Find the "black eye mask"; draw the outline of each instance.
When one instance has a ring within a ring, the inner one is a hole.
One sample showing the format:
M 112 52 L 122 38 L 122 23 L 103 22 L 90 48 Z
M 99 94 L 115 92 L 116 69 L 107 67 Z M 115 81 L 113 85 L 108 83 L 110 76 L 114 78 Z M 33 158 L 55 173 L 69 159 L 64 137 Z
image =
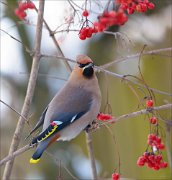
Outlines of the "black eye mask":
M 82 68 L 83 68 L 88 65 L 91 63 L 89 63 L 83 64 L 79 63 L 79 67 Z

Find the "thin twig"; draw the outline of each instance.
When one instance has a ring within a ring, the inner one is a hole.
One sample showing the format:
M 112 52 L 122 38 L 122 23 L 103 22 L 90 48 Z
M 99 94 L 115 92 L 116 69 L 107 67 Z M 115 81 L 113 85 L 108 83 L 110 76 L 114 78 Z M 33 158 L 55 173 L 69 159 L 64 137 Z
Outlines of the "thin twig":
M 122 79 L 126 81 L 131 82 L 134 84 L 138 85 L 138 86 L 146 88 L 147 87 L 143 84 L 138 83 L 138 82 L 131 79 L 126 79 L 127 76 L 132 76 L 130 75 L 121 75 L 110 71 L 105 69 L 100 66 L 98 67 L 99 66 L 94 67 L 99 71 L 106 73 L 114 77 L 116 77 Z M 172 94 L 166 92 L 153 88 L 149 87 L 149 89 L 157 93 L 162 94 L 169 96 L 172 96 Z
M 96 164 L 94 155 L 93 148 L 92 140 L 91 133 L 86 131 L 86 139 L 88 152 L 91 163 L 92 175 L 94 180 L 97 180 L 97 175 Z
M 172 108 L 172 104 L 165 104 L 165 105 L 154 107 L 153 108 L 149 110 L 150 109 L 143 109 L 139 111 L 134 112 L 127 114 L 122 115 L 118 117 L 112 119 L 108 121 L 101 124 L 102 125 L 109 123 L 111 123 L 115 122 L 115 123 L 122 120 L 135 117 L 142 114 L 148 114 L 149 112 L 163 110 Z M 167 124 L 172 125 L 172 122 L 170 122 L 166 120 L 160 119 L 162 121 L 166 123 Z
M 53 41 L 56 47 L 59 52 L 60 56 L 64 57 L 64 55 L 55 37 L 55 35 L 53 31 L 51 30 L 49 26 L 45 20 L 44 18 L 43 21 L 45 25 L 45 26 L 49 33 L 51 38 L 52 38 Z M 64 61 L 65 65 L 70 72 L 72 71 L 72 69 L 68 62 L 69 61 Z M 35 8 L 36 12 L 38 12 L 37 8 L 36 10 Z
M 22 108 L 21 115 L 27 118 L 29 114 L 30 107 L 32 100 L 36 84 L 37 77 L 39 68 L 40 56 L 40 52 L 42 33 L 43 18 L 44 8 L 44 2 L 46 1 L 39 0 L 38 20 L 37 23 L 35 40 L 34 53 L 32 64 L 31 73 L 28 85 L 24 103 Z M 25 122 L 25 118 L 24 120 L 20 115 L 16 128 L 10 147 L 9 151 L 9 155 L 10 155 L 15 151 L 16 151 L 19 145 Z M 9 180 L 12 171 L 14 160 L 15 159 L 13 159 L 6 164 L 4 171 L 3 178 L 1 179 L 5 180 Z
M 112 61 L 109 63 L 102 65 L 101 68 L 105 69 L 112 66 L 113 64 L 126 61 L 130 60 L 134 60 L 133 59 L 140 56 L 140 53 L 136 53 L 138 54 L 129 55 L 123 58 Z M 170 48 L 165 48 L 159 49 L 148 51 L 142 53 L 142 56 L 147 55 L 156 55 L 156 54 L 161 52 L 172 51 L 172 47 L 168 47 Z M 159 53 L 158 55 L 160 55 Z
M 1 29 L 0 30 L 0 31 L 4 32 L 4 33 L 14 40 L 21 44 L 24 48 L 26 52 L 28 52 L 31 56 L 32 54 L 32 53 L 29 48 L 25 45 L 18 39 L 7 32 L 5 30 Z
M 7 162 L 15 158 L 15 157 L 21 155 L 19 154 L 23 154 L 23 153 L 33 147 L 31 146 L 29 144 L 25 146 L 16 151 L 11 154 L 7 156 L 3 159 L 0 161 L 0 166 L 1 166 Z
M 67 79 L 59 77 L 58 77 L 55 75 L 51 75 L 44 73 L 39 73 L 38 76 L 42 77 L 51 78 L 63 81 L 67 81 Z M 21 72 L 18 74 L 25 75 L 29 76 L 30 74 L 25 72 Z
M 5 105 L 12 110 L 17 114 L 23 118 L 24 120 L 28 122 L 28 121 L 25 117 L 12 107 L 6 103 L 2 100 L 0 98 L 0 102 L 1 102 Z
M 47 151 L 44 152 L 54 160 L 55 160 L 55 163 L 57 163 L 57 166 L 59 161 L 61 165 L 61 160 L 54 156 L 54 155 Z M 67 172 L 74 180 L 78 180 L 78 178 L 74 176 L 64 164 L 62 164 L 63 167 Z

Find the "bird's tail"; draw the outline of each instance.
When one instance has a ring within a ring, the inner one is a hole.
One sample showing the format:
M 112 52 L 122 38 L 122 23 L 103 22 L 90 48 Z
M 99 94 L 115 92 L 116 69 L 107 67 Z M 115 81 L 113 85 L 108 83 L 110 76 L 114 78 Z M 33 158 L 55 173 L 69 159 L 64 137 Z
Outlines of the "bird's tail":
M 39 162 L 41 157 L 43 153 L 47 147 L 49 143 L 49 140 L 47 139 L 39 143 L 36 149 L 36 150 L 32 156 L 31 160 L 30 158 L 30 163 L 34 164 Z

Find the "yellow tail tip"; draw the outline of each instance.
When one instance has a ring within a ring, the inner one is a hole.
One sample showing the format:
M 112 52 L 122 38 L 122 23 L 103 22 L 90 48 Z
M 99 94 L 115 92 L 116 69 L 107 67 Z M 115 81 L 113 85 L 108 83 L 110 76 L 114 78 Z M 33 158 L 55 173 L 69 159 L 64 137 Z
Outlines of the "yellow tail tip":
M 31 158 L 30 161 L 31 164 L 35 164 L 39 162 L 41 160 L 39 159 L 35 159 Z

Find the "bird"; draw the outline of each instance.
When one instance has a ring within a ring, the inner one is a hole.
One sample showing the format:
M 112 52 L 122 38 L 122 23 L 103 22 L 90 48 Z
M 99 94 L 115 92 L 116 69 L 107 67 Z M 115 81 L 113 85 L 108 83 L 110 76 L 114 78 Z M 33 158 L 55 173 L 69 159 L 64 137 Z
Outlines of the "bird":
M 29 135 L 36 131 L 39 127 L 43 126 L 41 131 L 39 135 L 33 138 L 30 144 L 32 146 L 36 144 L 37 146 L 35 151 L 30 160 L 30 163 L 38 163 L 43 153 L 48 146 L 55 141 L 69 141 L 74 138 L 78 135 L 84 130 L 91 125 L 96 118 L 99 113 L 101 104 L 101 94 L 98 81 L 95 72 L 94 64 L 90 57 L 83 55 L 78 55 L 76 58 L 76 62 L 74 67 L 67 82 L 61 90 L 60 89 L 50 102 L 41 115 L 38 121 L 33 129 Z

